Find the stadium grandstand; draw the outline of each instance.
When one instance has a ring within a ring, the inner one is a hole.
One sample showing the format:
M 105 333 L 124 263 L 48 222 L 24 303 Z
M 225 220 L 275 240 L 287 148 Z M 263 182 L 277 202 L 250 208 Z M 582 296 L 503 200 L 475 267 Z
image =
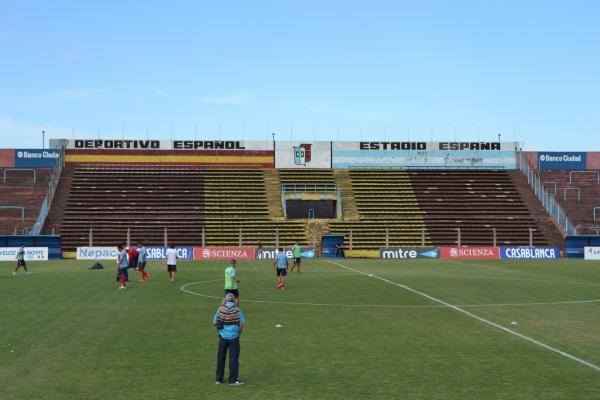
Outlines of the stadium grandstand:
M 84 246 L 111 246 L 117 241 L 129 241 L 144 237 L 148 244 L 211 247 L 288 247 L 297 241 L 318 251 L 325 235 L 337 235 L 347 253 L 400 247 L 479 246 L 537 246 L 560 247 L 566 234 L 598 232 L 600 185 L 597 170 L 570 160 L 563 169 L 561 162 L 544 162 L 554 156 L 541 152 L 520 152 L 515 142 L 325 142 L 97 140 L 51 140 L 51 149 L 36 151 L 44 156 L 34 157 L 21 150 L 3 150 L 1 229 L 3 234 L 41 233 L 60 236 L 61 246 L 67 255 Z M 596 155 L 590 154 L 585 157 L 592 166 Z

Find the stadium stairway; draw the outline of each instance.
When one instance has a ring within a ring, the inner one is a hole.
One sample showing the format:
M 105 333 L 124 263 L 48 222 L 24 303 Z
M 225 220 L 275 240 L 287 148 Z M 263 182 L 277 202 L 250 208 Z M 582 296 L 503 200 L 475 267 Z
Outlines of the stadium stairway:
M 35 223 L 43 201 L 47 194 L 48 184 L 52 170 L 44 168 L 39 168 L 34 170 L 36 171 L 36 179 L 34 183 L 32 171 L 28 170 L 13 170 L 8 172 L 6 182 L 4 182 L 4 173 L 5 169 L 0 169 L 0 206 L 13 206 L 24 207 L 24 220 L 21 219 L 21 209 L 0 209 L 0 234 L 11 234 L 16 233 L 21 234 L 32 227 Z
M 280 177 L 277 169 L 265 169 L 263 172 L 267 202 L 269 213 L 269 217 L 273 220 L 285 220 L 285 218 L 282 203 L 280 185 Z
M 334 172 L 335 181 L 340 189 L 342 196 L 342 204 L 343 202 L 342 214 L 345 221 L 359 221 L 359 212 L 357 207 L 356 200 L 351 181 L 349 170 L 345 169 L 336 169 Z

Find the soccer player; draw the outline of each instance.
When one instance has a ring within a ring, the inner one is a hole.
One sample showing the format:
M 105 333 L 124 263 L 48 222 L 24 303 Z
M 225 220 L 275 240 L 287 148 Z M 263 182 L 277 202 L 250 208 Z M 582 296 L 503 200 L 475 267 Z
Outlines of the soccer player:
M 137 269 L 139 270 L 141 277 L 140 282 L 143 282 L 149 279 L 149 275 L 145 270 L 147 259 L 146 249 L 143 243 L 142 242 L 138 242 L 139 253 L 138 258 L 137 265 Z
M 175 283 L 175 275 L 177 271 L 177 267 L 176 265 L 177 261 L 177 256 L 176 251 L 174 245 L 170 245 L 165 254 L 166 255 L 167 267 L 168 272 L 170 277 L 170 281 L 171 283 Z
M 126 276 L 126 272 L 129 265 L 128 260 L 128 254 L 127 249 L 123 246 L 119 244 L 118 249 L 119 253 L 117 262 L 118 262 L 119 273 L 119 277 L 121 284 L 120 289 L 127 289 L 126 281 L 127 282 Z
M 297 274 L 301 273 L 300 272 L 301 260 L 301 248 L 298 242 L 297 242 L 292 246 L 293 258 L 294 258 L 292 268 L 291 266 L 290 272 L 293 272 L 294 268 L 297 267 Z
M 11 275 L 16 276 L 17 272 L 20 267 L 23 267 L 27 275 L 31 274 L 30 273 L 27 268 L 25 260 L 25 248 L 24 244 L 21 244 L 21 247 L 17 250 L 16 261 L 17 259 L 17 264 L 16 268 Z
M 283 250 L 283 248 L 279 248 L 277 256 L 274 263 L 275 271 L 278 278 L 278 289 L 285 289 L 285 277 L 288 271 L 288 265 L 287 254 Z
M 129 269 L 137 269 L 138 259 L 139 255 L 139 251 L 134 247 L 130 246 L 127 251 L 128 251 Z
M 224 295 L 225 297 L 229 293 L 233 294 L 234 298 L 234 302 L 236 306 L 239 305 L 239 296 L 236 266 L 236 259 L 231 259 L 229 267 L 225 269 L 225 276 Z

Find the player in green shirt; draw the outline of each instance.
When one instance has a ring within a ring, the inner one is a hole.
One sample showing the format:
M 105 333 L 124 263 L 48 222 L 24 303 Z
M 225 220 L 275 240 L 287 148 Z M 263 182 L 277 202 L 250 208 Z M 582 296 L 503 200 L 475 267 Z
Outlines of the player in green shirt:
M 290 272 L 293 272 L 294 268 L 297 267 L 297 274 L 301 273 L 300 272 L 301 264 L 301 248 L 298 242 L 296 242 L 292 247 L 292 251 L 294 260 Z
M 229 267 L 225 269 L 224 275 L 225 279 L 224 292 L 224 296 L 231 292 L 234 296 L 234 303 L 239 306 L 239 295 L 237 282 L 236 260 L 232 259 Z

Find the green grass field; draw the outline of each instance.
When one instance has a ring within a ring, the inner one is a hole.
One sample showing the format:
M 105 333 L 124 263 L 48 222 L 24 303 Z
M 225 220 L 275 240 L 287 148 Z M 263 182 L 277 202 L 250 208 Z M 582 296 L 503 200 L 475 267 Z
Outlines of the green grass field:
M 12 277 L 13 263 L 0 263 L 0 399 L 523 399 L 600 399 L 600 371 L 518 337 L 393 283 L 407 286 L 590 363 L 600 365 L 600 263 L 580 261 L 423 261 L 341 260 L 342 265 L 374 276 L 370 277 L 323 260 L 304 261 L 303 274 L 289 276 L 286 292 L 278 291 L 270 261 L 239 262 L 241 306 L 247 317 L 247 328 L 241 338 L 240 377 L 248 383 L 240 388 L 213 384 L 217 338 L 211 320 L 222 293 L 224 262 L 180 262 L 177 284 L 170 284 L 162 263 L 150 264 L 151 281 L 141 284 L 135 271 L 130 272 L 133 281 L 128 290 L 118 290 L 114 278 L 114 262 L 106 262 L 104 271 L 87 270 L 93 262 L 63 261 L 30 264 L 33 275 Z

